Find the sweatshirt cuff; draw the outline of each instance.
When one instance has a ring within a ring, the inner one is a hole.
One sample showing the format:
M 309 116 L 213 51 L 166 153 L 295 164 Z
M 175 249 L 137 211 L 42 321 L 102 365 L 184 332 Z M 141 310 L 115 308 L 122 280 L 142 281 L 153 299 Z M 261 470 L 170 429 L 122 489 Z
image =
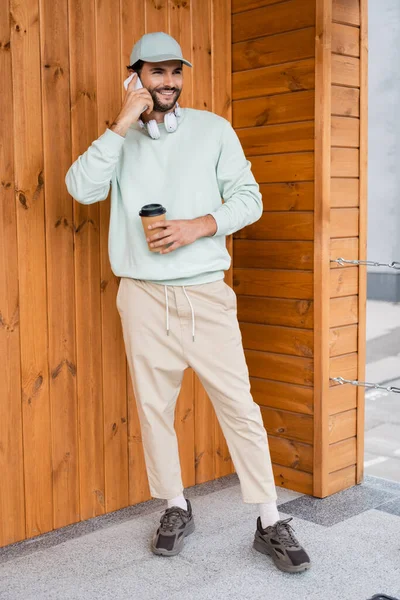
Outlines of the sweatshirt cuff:
M 227 235 L 227 233 L 230 229 L 229 215 L 226 209 L 224 209 L 224 203 L 217 210 L 209 213 L 215 220 L 217 224 L 217 231 L 210 237 L 214 237 L 220 235 Z
M 118 154 L 122 147 L 125 141 L 125 137 L 122 136 L 107 128 L 103 134 L 98 137 L 97 142 L 108 152 L 113 155 Z

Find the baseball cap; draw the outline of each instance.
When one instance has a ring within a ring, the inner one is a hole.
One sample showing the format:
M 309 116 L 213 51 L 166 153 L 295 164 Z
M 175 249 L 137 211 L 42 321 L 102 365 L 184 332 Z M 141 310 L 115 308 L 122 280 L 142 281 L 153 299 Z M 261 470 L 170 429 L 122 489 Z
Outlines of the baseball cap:
M 133 47 L 130 57 L 130 65 L 132 65 L 139 60 L 150 62 L 160 62 L 170 60 L 180 60 L 185 64 L 191 67 L 193 66 L 190 62 L 183 58 L 181 48 L 177 41 L 172 37 L 164 32 L 156 32 L 143 35 Z

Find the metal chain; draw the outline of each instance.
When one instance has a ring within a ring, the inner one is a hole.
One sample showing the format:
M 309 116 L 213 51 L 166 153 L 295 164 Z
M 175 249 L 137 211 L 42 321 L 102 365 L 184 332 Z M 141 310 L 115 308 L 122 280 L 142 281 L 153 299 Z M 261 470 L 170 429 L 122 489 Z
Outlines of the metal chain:
M 329 378 L 333 381 L 335 381 L 341 384 L 348 383 L 352 384 L 352 385 L 368 387 L 368 388 L 381 389 L 391 392 L 398 393 L 400 393 L 400 388 L 398 387 L 393 386 L 387 387 L 372 383 L 363 382 L 359 382 L 356 380 L 347 380 L 342 377 L 338 377 L 334 378 Z
M 342 265 L 346 263 L 352 264 L 372 266 L 383 266 L 392 268 L 400 271 L 400 262 L 396 261 L 389 263 L 381 263 L 373 261 L 361 260 L 351 260 L 345 259 L 341 257 L 337 259 L 331 259 L 330 262 L 336 262 Z

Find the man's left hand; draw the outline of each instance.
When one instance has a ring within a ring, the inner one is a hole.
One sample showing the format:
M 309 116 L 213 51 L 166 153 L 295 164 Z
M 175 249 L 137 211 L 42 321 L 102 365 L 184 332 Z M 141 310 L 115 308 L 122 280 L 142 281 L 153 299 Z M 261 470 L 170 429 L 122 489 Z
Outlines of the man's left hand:
M 160 249 L 160 254 L 168 253 L 180 247 L 192 243 L 201 237 L 215 233 L 216 229 L 216 224 L 214 218 L 210 215 L 205 215 L 207 216 L 194 219 L 176 220 L 164 220 L 153 223 L 149 228 L 149 233 L 146 239 L 152 248 L 156 248 L 168 244 L 172 244 L 167 248 Z M 164 229 L 151 236 L 151 230 L 159 227 Z

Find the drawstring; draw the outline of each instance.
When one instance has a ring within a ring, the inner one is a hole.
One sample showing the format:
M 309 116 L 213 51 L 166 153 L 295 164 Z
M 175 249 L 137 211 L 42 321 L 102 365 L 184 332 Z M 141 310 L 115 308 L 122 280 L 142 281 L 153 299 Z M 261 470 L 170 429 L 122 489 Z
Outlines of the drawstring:
M 187 294 L 184 286 L 182 286 L 183 288 L 184 293 L 189 303 L 191 309 L 192 317 L 192 340 L 194 343 L 195 339 L 195 319 L 193 307 L 189 298 Z M 166 325 L 167 335 L 169 335 L 169 309 L 168 298 L 167 287 L 165 284 L 164 289 L 165 289 L 166 307 Z

